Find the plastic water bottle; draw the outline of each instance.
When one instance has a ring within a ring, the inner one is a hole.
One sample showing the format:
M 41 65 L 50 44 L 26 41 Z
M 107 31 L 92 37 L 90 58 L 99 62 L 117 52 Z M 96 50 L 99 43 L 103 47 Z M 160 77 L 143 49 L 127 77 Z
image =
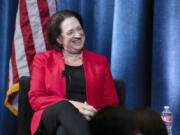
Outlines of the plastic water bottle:
M 164 106 L 164 109 L 161 114 L 161 117 L 165 124 L 167 129 L 168 135 L 172 135 L 172 123 L 173 119 L 172 116 L 172 112 L 170 111 L 170 107 L 168 106 Z

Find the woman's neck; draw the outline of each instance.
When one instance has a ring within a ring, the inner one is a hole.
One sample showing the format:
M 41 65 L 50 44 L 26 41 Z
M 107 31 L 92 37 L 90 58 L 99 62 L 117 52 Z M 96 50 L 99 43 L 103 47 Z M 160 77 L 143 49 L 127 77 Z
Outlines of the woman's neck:
M 72 66 L 77 66 L 82 65 L 82 61 L 83 53 L 82 51 L 78 53 L 71 53 L 67 51 L 63 50 L 62 49 L 64 60 L 65 58 L 65 64 Z

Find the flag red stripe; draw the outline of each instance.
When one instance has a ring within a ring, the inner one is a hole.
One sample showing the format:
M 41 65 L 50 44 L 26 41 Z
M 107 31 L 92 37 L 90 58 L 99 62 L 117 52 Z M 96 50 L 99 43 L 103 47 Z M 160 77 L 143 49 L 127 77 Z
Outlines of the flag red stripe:
M 22 34 L 23 39 L 24 43 L 25 52 L 26 56 L 29 69 L 29 73 L 31 73 L 32 69 L 32 64 L 33 58 L 36 52 L 35 51 L 34 43 L 33 41 L 32 30 L 30 25 L 30 21 L 29 21 L 27 8 L 25 0 L 22 0 L 20 4 L 20 23 Z
M 37 0 L 39 11 L 40 18 L 42 27 L 43 34 L 45 41 L 46 46 L 46 50 L 47 50 L 51 47 L 49 47 L 46 35 L 46 30 L 47 26 L 50 16 L 48 4 L 47 0 Z
M 16 65 L 16 59 L 15 59 L 15 46 L 14 46 L 15 44 L 14 44 L 14 40 L 13 40 L 13 44 L 12 44 L 12 55 L 11 55 L 11 62 L 12 62 L 12 72 L 13 72 L 13 78 L 11 78 L 11 79 L 13 79 L 13 84 L 16 83 L 19 81 L 19 75 L 18 75 L 17 65 Z M 10 79 L 10 78 L 9 78 Z

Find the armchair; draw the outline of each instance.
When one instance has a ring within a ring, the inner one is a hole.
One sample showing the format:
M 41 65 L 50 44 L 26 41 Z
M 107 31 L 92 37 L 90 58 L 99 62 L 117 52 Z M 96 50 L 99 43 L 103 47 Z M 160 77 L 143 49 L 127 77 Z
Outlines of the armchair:
M 19 82 L 20 84 L 19 91 L 18 108 L 18 135 L 30 135 L 30 125 L 31 119 L 33 115 L 33 111 L 29 103 L 28 96 L 27 94 L 30 88 L 30 79 L 32 79 L 28 76 L 24 76 L 22 77 L 21 77 Z M 125 85 L 123 81 L 121 80 L 114 80 L 116 89 L 117 90 L 117 94 L 119 98 L 119 100 L 120 106 L 124 106 L 125 100 Z M 37 134 L 40 135 L 44 135 L 46 134 L 42 131 L 44 130 L 38 130 Z

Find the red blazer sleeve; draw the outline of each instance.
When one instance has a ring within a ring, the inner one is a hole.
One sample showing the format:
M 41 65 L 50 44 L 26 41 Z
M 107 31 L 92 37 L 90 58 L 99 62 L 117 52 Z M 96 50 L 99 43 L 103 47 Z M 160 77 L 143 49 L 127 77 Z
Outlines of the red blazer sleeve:
M 108 61 L 106 57 L 106 61 L 104 73 L 103 92 L 102 99 L 104 100 L 102 100 L 103 102 L 102 107 L 108 106 L 110 105 L 114 106 L 119 104 L 119 102 L 117 94 L 114 83 L 110 68 L 109 62 Z
M 46 90 L 45 78 L 46 72 L 46 67 L 47 59 L 45 55 L 42 54 L 44 53 L 39 53 L 41 54 L 36 54 L 34 58 L 33 65 L 33 69 L 31 77 L 30 87 L 30 91 L 28 93 L 30 105 L 31 105 L 33 110 L 36 111 L 43 109 L 44 109 L 50 105 L 51 105 L 61 100 L 66 100 L 66 99 L 59 97 L 55 95 L 47 95 Z

